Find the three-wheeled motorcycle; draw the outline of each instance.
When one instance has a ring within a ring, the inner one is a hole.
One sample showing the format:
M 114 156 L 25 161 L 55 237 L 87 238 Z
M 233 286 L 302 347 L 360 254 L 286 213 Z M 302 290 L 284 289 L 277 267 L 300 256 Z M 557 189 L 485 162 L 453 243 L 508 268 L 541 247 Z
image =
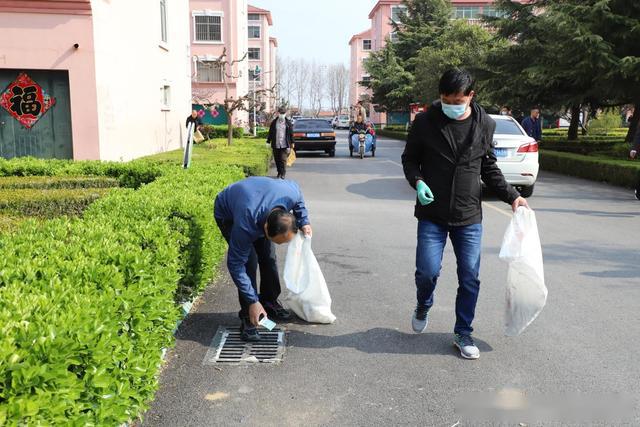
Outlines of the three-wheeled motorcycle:
M 374 128 L 370 128 L 366 130 L 360 130 L 356 133 L 351 134 L 349 145 L 350 156 L 352 157 L 354 152 L 362 159 L 363 159 L 366 153 L 371 153 L 372 157 L 375 157 L 376 145 L 376 138 Z

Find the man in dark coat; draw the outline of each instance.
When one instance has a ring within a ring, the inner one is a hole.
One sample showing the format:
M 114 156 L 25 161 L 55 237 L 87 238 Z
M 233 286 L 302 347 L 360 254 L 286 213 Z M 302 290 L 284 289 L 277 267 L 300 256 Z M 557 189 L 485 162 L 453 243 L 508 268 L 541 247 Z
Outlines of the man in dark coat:
M 271 145 L 275 162 L 277 168 L 278 178 L 285 179 L 286 173 L 286 162 L 291 150 L 294 146 L 293 135 L 293 123 L 290 119 L 286 117 L 286 108 L 280 107 L 278 113 L 278 117 L 271 123 L 266 143 Z
M 441 268 L 447 236 L 451 239 L 457 260 L 459 285 L 456 302 L 455 344 L 465 359 L 477 359 L 480 353 L 471 336 L 476 304 L 479 292 L 479 274 L 482 230 L 481 180 L 515 210 L 520 206 L 528 207 L 526 200 L 507 182 L 497 165 L 492 144 L 496 123 L 474 100 L 473 78 L 466 70 L 453 69 L 444 73 L 440 81 L 441 100 L 433 104 L 428 111 L 417 115 L 409 133 L 402 159 L 406 179 L 417 192 L 415 215 L 419 221 L 415 279 L 417 290 L 417 306 L 412 318 L 412 327 L 416 333 L 425 332 L 428 322 L 428 313 L 434 302 L 433 295 Z

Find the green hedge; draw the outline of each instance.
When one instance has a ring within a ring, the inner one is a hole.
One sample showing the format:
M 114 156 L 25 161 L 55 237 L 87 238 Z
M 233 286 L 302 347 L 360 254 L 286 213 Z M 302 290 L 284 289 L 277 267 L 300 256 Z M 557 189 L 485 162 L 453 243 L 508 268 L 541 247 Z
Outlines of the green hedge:
M 118 179 L 120 186 L 134 188 L 153 181 L 163 173 L 160 166 L 154 163 L 139 160 L 127 163 L 111 162 L 85 161 L 59 160 L 47 160 L 28 157 L 9 159 L 0 159 L 0 177 L 5 176 L 104 176 Z
M 270 158 L 264 143 L 253 140 L 238 140 L 232 148 L 221 143 L 195 149 L 190 170 L 181 169 L 182 150 L 129 163 L 47 161 L 27 158 L 0 161 L 0 176 L 54 176 L 94 175 L 114 178 L 129 188 L 91 189 L 86 191 L 110 193 L 89 205 L 81 218 L 64 217 L 46 221 L 0 214 L 0 227 L 9 223 L 9 230 L 0 235 L 0 249 L 4 255 L 0 261 L 0 400 L 0 425 L 119 425 L 142 415 L 154 397 L 163 349 L 171 346 L 176 323 L 182 315 L 179 303 L 193 300 L 211 279 L 224 255 L 225 245 L 212 216 L 212 203 L 220 189 L 250 173 L 266 172 Z M 57 189 L 53 190 L 6 189 L 7 194 L 30 193 L 30 201 L 36 194 L 77 193 L 85 190 Z
M 225 166 L 195 166 L 188 170 L 165 166 L 162 177 L 138 190 L 115 189 L 87 209 L 82 219 L 62 218 L 44 222 L 26 221 L 17 232 L 0 235 L 0 249 L 4 255 L 0 261 L 0 408 L 0 424 L 19 425 L 118 425 L 140 415 L 148 406 L 156 389 L 162 349 L 173 345 L 172 333 L 180 314 L 176 301 L 190 300 L 203 289 L 223 255 L 225 246 L 212 217 L 212 201 L 220 189 L 244 176 L 240 168 Z
M 401 140 L 405 141 L 407 137 L 407 132 L 401 131 L 396 131 L 384 129 L 378 129 L 380 130 L 376 130 L 376 134 L 381 137 L 385 137 L 395 139 Z
M 269 130 L 258 130 L 256 134 L 256 138 L 262 139 L 266 140 L 268 138 Z
M 93 202 L 106 194 L 110 190 L 106 188 L 55 189 L 54 189 L 0 189 L 0 213 L 5 214 L 21 216 L 36 216 L 44 218 L 52 218 L 64 215 L 79 215 Z
M 271 158 L 271 151 L 262 140 L 248 138 L 234 139 L 232 146 L 227 146 L 227 139 L 217 139 L 209 141 L 194 147 L 192 158 L 192 165 L 229 165 L 242 167 L 246 175 L 266 175 L 269 169 Z M 168 164 L 177 165 L 181 165 L 183 160 L 183 150 L 177 150 L 147 157 L 144 159 L 155 164 L 164 165 Z
M 0 189 L 64 189 L 87 188 L 109 188 L 118 187 L 119 183 L 116 178 L 106 177 L 85 177 L 81 176 L 65 177 L 36 176 L 28 177 L 18 177 L 13 176 L 9 177 L 0 177 Z
M 201 132 L 206 139 L 227 138 L 228 126 L 224 125 L 206 125 L 202 127 Z M 244 129 L 241 127 L 234 127 L 232 132 L 234 138 L 242 138 L 244 135 Z
M 634 188 L 640 180 L 640 162 L 608 159 L 603 157 L 591 156 L 542 150 L 540 153 L 540 167 L 545 170 L 596 181 L 606 182 L 612 184 L 630 188 Z

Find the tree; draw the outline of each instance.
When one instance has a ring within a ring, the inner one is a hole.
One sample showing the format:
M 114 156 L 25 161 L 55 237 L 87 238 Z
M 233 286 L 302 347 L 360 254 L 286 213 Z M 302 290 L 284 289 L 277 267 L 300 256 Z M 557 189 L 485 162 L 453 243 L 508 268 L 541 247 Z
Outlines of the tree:
M 295 64 L 293 67 L 295 73 L 293 77 L 294 83 L 294 93 L 296 97 L 297 107 L 301 112 L 302 110 L 306 95 L 307 95 L 308 81 L 310 72 L 309 67 L 309 63 L 303 59 L 299 59 L 293 63 Z
M 480 68 L 484 67 L 487 53 L 495 47 L 496 42 L 489 31 L 480 26 L 470 24 L 463 20 L 456 20 L 444 29 L 431 47 L 422 48 L 418 53 L 414 61 L 415 67 L 414 100 L 423 103 L 430 103 L 434 100 L 439 98 L 439 79 L 446 70 L 455 67 L 463 67 L 473 72 Z M 504 48 L 504 43 L 500 43 Z
M 365 61 L 364 65 L 371 78 L 368 82 L 360 82 L 361 85 L 371 89 L 373 93 L 371 100 L 374 105 L 377 105 L 380 111 L 406 111 L 413 98 L 413 92 L 414 76 L 403 67 L 402 63 L 396 55 L 392 45 L 388 44 L 382 50 L 372 53 Z
M 322 110 L 323 100 L 325 97 L 325 91 L 327 84 L 326 75 L 327 77 L 326 67 L 327 66 L 313 62 L 310 67 L 310 77 L 308 83 L 309 97 L 309 101 L 313 116 L 317 117 Z
M 593 111 L 602 107 L 609 107 L 639 100 L 640 60 L 638 41 L 640 6 L 624 0 L 534 0 L 526 4 L 514 3 L 508 0 L 497 0 L 496 5 L 505 12 L 505 16 L 488 21 L 497 29 L 497 36 L 510 41 L 509 48 L 491 51 L 486 66 L 487 89 L 493 99 L 512 105 L 535 105 L 557 109 L 568 108 L 571 113 L 571 123 L 568 134 L 570 139 L 577 139 L 580 111 L 587 106 Z

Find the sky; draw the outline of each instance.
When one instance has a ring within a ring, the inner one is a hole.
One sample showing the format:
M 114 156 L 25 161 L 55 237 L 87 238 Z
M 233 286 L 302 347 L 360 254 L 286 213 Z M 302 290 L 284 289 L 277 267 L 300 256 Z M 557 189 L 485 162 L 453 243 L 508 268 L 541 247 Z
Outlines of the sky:
M 259 8 L 270 10 L 273 18 L 273 25 L 271 29 L 271 35 L 277 37 L 279 45 L 278 52 L 282 57 L 301 58 L 327 64 L 343 62 L 348 68 L 350 64 L 350 53 L 348 43 L 352 36 L 370 28 L 369 12 L 376 5 L 377 0 L 250 0 L 249 4 Z

